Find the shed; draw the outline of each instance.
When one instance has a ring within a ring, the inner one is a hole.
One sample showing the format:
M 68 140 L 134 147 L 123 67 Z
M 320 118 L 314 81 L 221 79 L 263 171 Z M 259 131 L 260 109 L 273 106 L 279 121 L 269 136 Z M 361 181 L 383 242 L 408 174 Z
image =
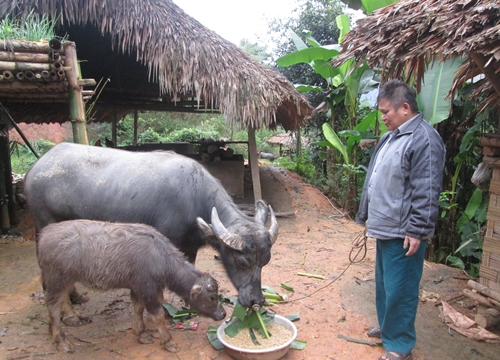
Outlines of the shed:
M 296 147 L 297 143 L 297 136 L 295 132 L 288 133 L 278 133 L 273 135 L 266 140 L 267 144 L 279 145 L 279 155 L 283 157 L 287 153 L 291 154 Z M 302 147 L 309 145 L 309 139 L 305 137 L 300 136 Z
M 312 109 L 305 97 L 296 90 L 291 82 L 274 69 L 254 61 L 235 45 L 221 37 L 188 15 L 171 0 L 46 0 L 42 2 L 35 0 L 0 1 L 0 19 L 9 16 L 26 16 L 31 13 L 43 14 L 58 22 L 57 30 L 59 37 L 68 34 L 70 40 L 76 43 L 82 76 L 98 81 L 109 81 L 95 99 L 88 121 L 109 122 L 115 124 L 126 115 L 142 111 L 219 112 L 225 115 L 228 123 L 238 122 L 249 129 L 249 153 L 255 199 L 261 198 L 260 184 L 254 131 L 265 126 L 273 129 L 280 125 L 287 130 L 295 130 L 304 124 Z M 41 104 L 27 98 L 22 101 L 0 98 L 3 104 L 16 121 L 30 123 L 66 122 L 69 118 L 67 107 L 60 104 Z
M 383 70 L 385 78 L 406 76 L 407 79 L 414 77 L 419 87 L 427 65 L 437 57 L 441 61 L 455 57 L 462 57 L 463 62 L 456 75 L 451 95 L 469 79 L 480 74 L 484 74 L 479 87 L 470 95 L 480 101 L 480 110 L 490 107 L 500 108 L 500 3 L 496 0 L 403 0 L 378 10 L 366 17 L 357 21 L 357 26 L 344 37 L 342 53 L 334 60 L 334 64 L 338 65 L 353 57 L 361 64 L 365 59 L 371 67 L 379 67 Z M 480 269 L 480 282 L 500 295 L 500 201 L 496 201 L 500 193 L 500 142 L 497 136 L 484 136 L 481 141 L 488 152 L 482 161 L 494 164 L 493 178 L 490 187 L 491 196 L 487 216 L 488 222 L 486 235 L 484 239 L 482 261 Z

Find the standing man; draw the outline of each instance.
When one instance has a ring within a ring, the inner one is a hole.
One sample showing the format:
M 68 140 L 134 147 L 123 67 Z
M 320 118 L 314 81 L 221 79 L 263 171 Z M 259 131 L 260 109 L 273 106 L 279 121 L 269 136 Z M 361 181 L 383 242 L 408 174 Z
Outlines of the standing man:
M 390 80 L 380 88 L 377 100 L 379 109 L 388 132 L 380 139 L 369 165 L 356 222 L 366 225 L 367 236 L 376 238 L 376 307 L 379 326 L 370 328 L 368 336 L 381 337 L 386 353 L 378 360 L 412 359 L 411 353 L 416 343 L 415 319 L 419 300 L 419 285 L 423 270 L 424 256 L 428 241 L 433 236 L 438 212 L 438 200 L 441 190 L 445 156 L 445 146 L 440 136 L 418 111 L 416 100 L 416 92 L 405 83 L 398 80 Z

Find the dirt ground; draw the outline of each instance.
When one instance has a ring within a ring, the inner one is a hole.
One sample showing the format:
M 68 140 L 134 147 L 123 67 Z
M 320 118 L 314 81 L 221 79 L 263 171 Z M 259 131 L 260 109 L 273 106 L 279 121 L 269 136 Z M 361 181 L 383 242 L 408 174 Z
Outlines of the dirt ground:
M 369 238 L 367 256 L 359 263 L 350 263 L 349 256 L 353 241 L 362 229 L 351 220 L 340 216 L 338 211 L 320 191 L 301 181 L 299 177 L 283 169 L 271 167 L 261 167 L 263 197 L 280 213 L 295 212 L 295 216 L 279 218 L 279 238 L 273 247 L 271 262 L 262 270 L 263 284 L 288 294 L 291 302 L 272 307 L 278 314 L 285 315 L 298 312 L 301 319 L 295 323 L 298 329 L 298 339 L 308 342 L 304 350 L 290 350 L 284 358 L 289 360 L 314 359 L 377 359 L 385 350 L 380 346 L 372 346 L 345 340 L 341 336 L 366 341 L 375 340 L 366 336 L 367 329 L 376 323 L 374 300 L 374 240 Z M 41 291 L 40 274 L 35 255 L 34 229 L 26 211 L 20 211 L 20 224 L 0 239 L 0 359 L 218 359 L 223 360 L 230 359 L 224 350 L 218 351 L 211 346 L 206 337 L 207 326 L 221 323 L 204 317 L 193 319 L 200 324 L 196 331 L 171 330 L 174 342 L 182 349 L 174 354 L 163 351 L 157 338 L 154 344 L 140 345 L 131 329 L 133 321 L 133 308 L 126 289 L 100 293 L 79 287 L 90 296 L 90 302 L 76 307 L 81 315 L 89 317 L 93 322 L 77 328 L 64 326 L 67 336 L 76 346 L 76 352 L 70 355 L 57 353 L 48 333 L 46 308 L 36 295 Z M 459 297 L 468 279 L 461 271 L 438 264 L 426 263 L 421 287 L 422 295 L 416 322 L 418 341 L 413 353 L 415 359 L 500 359 L 500 344 L 492 344 L 470 340 L 448 328 L 442 321 L 435 300 L 448 300 L 458 310 L 472 316 L 476 310 L 471 302 Z M 218 280 L 221 292 L 230 297 L 236 297 L 237 293 L 229 281 L 221 264 L 215 257 L 216 252 L 206 247 L 198 256 L 195 267 L 209 272 Z M 177 296 L 166 291 L 165 300 L 178 308 L 182 305 Z M 298 272 L 323 275 L 326 280 L 297 276 Z M 280 288 L 280 282 L 295 288 L 294 294 Z M 148 319 L 147 326 L 153 328 Z M 227 308 L 228 315 L 233 309 Z

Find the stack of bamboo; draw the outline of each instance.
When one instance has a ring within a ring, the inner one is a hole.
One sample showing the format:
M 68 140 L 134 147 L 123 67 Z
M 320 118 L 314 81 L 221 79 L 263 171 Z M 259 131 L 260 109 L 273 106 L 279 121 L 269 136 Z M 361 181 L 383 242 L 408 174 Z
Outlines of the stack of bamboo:
M 67 46 L 56 39 L 46 42 L 33 42 L 0 40 L 0 98 L 7 98 L 9 102 L 30 100 L 36 102 L 59 102 L 68 102 L 68 86 L 75 88 L 82 86 L 95 86 L 95 81 L 91 79 L 79 79 L 77 64 L 76 59 L 67 58 L 73 51 L 67 51 Z M 94 90 L 82 90 L 83 101 L 90 99 L 94 94 Z
M 499 325 L 500 323 L 500 293 L 489 288 L 474 281 L 469 280 L 467 284 L 471 289 L 464 289 L 462 293 L 469 298 L 486 307 L 486 311 L 480 310 L 475 317 L 475 322 L 480 326 L 486 329 L 490 329 Z

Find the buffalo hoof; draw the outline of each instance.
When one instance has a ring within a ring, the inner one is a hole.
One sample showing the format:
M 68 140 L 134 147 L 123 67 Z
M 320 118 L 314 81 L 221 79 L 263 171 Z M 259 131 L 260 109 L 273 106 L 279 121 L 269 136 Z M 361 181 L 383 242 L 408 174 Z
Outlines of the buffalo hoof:
M 79 317 L 75 315 L 69 315 L 71 316 L 66 316 L 62 318 L 62 321 L 64 325 L 74 327 L 78 327 L 92 322 L 90 318 L 86 317 Z
M 70 341 L 64 340 L 62 340 L 57 343 L 57 350 L 58 352 L 73 353 L 75 350 L 74 345 L 69 342 Z
M 165 350 L 169 352 L 174 353 L 179 352 L 180 348 L 176 345 L 174 344 L 165 344 L 164 347 Z
M 148 332 L 144 331 L 140 333 L 138 337 L 139 343 L 144 344 L 151 344 L 154 342 L 153 338 Z
M 83 304 L 89 301 L 89 297 L 83 294 L 80 294 L 76 292 L 74 293 L 70 293 L 70 299 L 71 303 L 75 305 L 79 304 Z

